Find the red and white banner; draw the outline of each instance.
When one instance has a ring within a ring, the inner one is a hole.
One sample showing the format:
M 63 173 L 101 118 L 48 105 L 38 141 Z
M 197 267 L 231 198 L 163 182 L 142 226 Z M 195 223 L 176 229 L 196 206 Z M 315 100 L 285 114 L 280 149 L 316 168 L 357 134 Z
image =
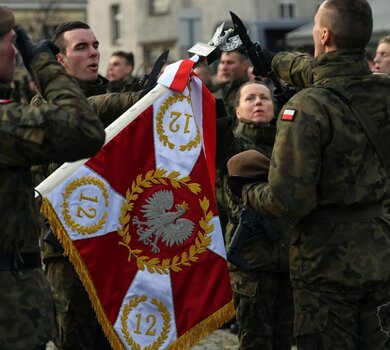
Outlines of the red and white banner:
M 94 157 L 88 160 L 63 180 L 51 186 L 43 201 L 43 210 L 87 290 L 100 323 L 114 349 L 187 349 L 234 316 L 234 312 L 223 238 L 214 198 L 215 116 L 215 100 L 197 77 L 190 74 L 192 65 L 190 60 L 184 60 L 168 66 L 158 83 L 170 87 L 143 110 L 141 114 L 118 131 Z

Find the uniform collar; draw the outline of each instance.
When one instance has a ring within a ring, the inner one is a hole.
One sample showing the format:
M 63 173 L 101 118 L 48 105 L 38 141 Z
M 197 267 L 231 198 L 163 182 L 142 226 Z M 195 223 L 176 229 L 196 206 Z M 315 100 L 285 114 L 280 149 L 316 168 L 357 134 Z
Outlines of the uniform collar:
M 364 75 L 372 74 L 367 62 L 366 56 L 363 50 L 357 49 L 346 49 L 342 50 L 337 50 L 323 54 L 316 58 L 313 62 L 313 73 L 314 83 L 324 78 L 330 78 L 339 76 Z

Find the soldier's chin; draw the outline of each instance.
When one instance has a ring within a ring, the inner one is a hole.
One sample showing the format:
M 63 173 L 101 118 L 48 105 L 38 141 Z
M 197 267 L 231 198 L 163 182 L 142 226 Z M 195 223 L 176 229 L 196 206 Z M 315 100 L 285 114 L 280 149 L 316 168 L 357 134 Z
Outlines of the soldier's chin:
M 98 73 L 93 73 L 95 74 L 89 74 L 83 79 L 81 80 L 84 80 L 88 82 L 95 82 L 98 78 Z

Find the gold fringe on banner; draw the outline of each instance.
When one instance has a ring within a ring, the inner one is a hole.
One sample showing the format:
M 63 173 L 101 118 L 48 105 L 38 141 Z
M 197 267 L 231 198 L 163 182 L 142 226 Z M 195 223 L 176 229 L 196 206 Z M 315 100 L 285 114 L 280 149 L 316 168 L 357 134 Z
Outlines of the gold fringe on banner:
M 201 340 L 206 337 L 219 328 L 225 323 L 230 320 L 235 316 L 235 312 L 233 304 L 233 300 L 228 303 L 207 318 L 192 328 L 180 337 L 174 342 L 165 349 L 170 350 L 183 350 L 187 349 L 196 344 Z
M 41 209 L 42 214 L 47 218 L 56 236 L 61 243 L 67 256 L 74 267 L 81 281 L 86 289 L 99 322 L 102 327 L 105 334 L 114 350 L 126 350 L 126 347 L 120 339 L 109 320 L 101 304 L 89 272 L 84 263 L 82 258 L 74 246 L 65 229 L 53 208 L 50 202 L 47 198 L 43 198 Z M 194 345 L 220 327 L 226 322 L 232 319 L 235 315 L 233 301 L 230 302 L 201 322 L 189 330 L 166 348 L 168 350 L 184 350 L 189 348 Z
M 105 334 L 114 350 L 125 350 L 126 348 L 114 330 L 113 326 L 108 319 L 106 314 L 101 304 L 90 275 L 80 255 L 74 246 L 72 241 L 67 234 L 65 229 L 53 208 L 50 202 L 47 198 L 43 198 L 41 209 L 41 213 L 47 218 L 56 236 L 61 243 L 67 256 L 74 267 L 81 281 L 86 289 L 97 318 Z

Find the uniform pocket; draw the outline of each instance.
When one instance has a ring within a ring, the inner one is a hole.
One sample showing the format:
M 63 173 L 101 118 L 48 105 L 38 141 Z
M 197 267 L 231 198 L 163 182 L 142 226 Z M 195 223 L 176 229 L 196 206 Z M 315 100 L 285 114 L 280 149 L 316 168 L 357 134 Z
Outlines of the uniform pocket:
M 295 336 L 298 337 L 300 336 L 324 332 L 327 328 L 328 322 L 328 307 L 323 307 L 318 310 L 315 310 L 315 306 L 313 304 L 313 310 L 304 312 L 297 312 L 295 316 Z
M 250 297 L 254 297 L 256 294 L 258 286 L 258 282 L 254 281 L 242 280 L 236 280 L 231 282 L 233 292 L 234 292 L 243 296 Z

